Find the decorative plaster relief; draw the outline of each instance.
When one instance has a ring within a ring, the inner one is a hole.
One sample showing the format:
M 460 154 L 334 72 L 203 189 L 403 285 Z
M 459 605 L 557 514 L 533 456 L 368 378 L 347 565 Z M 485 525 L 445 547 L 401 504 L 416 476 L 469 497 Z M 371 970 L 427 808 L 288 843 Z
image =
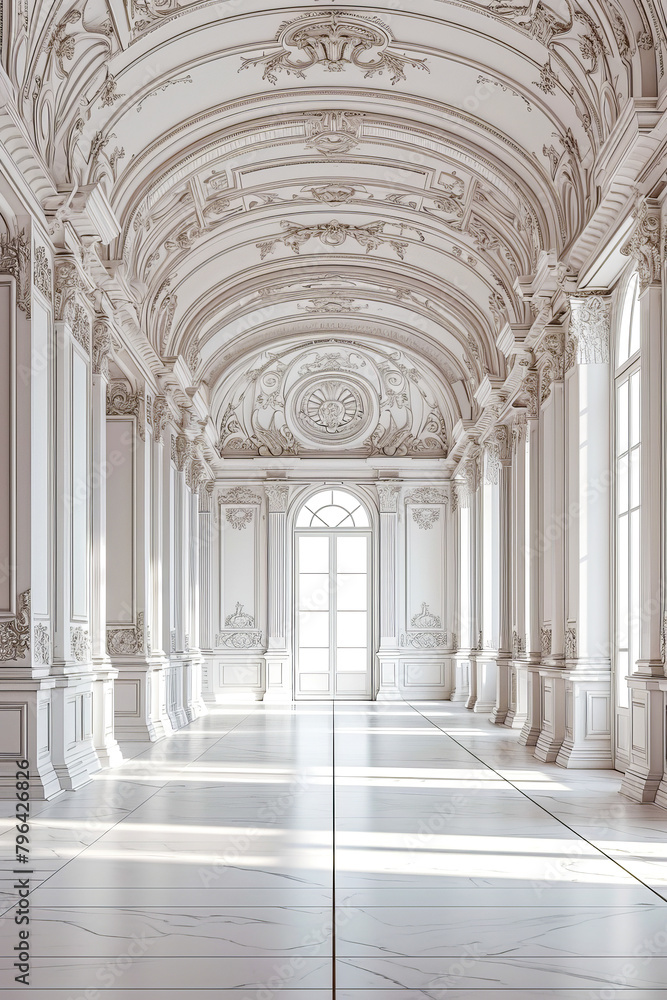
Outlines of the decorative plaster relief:
M 349 345 L 327 342 L 305 348 L 299 345 L 257 355 L 228 387 L 220 408 L 223 414 L 218 450 L 221 456 L 272 456 L 354 450 L 370 455 L 404 456 L 408 454 L 441 456 L 446 453 L 448 443 L 439 390 L 404 352 L 360 347 L 351 350 Z
M 610 360 L 610 324 L 611 300 L 598 295 L 587 297 L 570 297 L 571 314 L 570 331 L 575 339 L 577 364 L 608 364 Z
M 254 513 L 253 508 L 227 508 L 225 514 L 227 522 L 236 530 L 244 530 L 253 521 Z
M 338 11 L 327 13 L 317 11 L 281 24 L 276 37 L 279 46 L 258 57 L 244 58 L 239 71 L 256 66 L 263 66 L 263 79 L 275 85 L 280 72 L 303 79 L 311 68 L 320 66 L 328 72 L 342 73 L 350 66 L 363 71 L 365 79 L 388 72 L 392 85 L 406 79 L 405 68 L 410 67 L 430 72 L 424 59 L 415 59 L 399 53 L 392 47 L 393 37 L 387 25 L 378 18 Z
M 433 488 L 426 487 L 413 490 L 405 496 L 405 503 L 441 504 L 448 504 L 448 495 L 443 491 Z
M 642 201 L 633 214 L 636 221 L 636 226 L 629 240 L 621 249 L 621 253 L 625 256 L 631 257 L 636 262 L 639 276 L 640 292 L 645 291 L 651 284 L 660 283 L 663 251 L 661 244 L 661 225 L 659 211 L 649 208 L 646 202 Z
M 53 302 L 53 291 L 52 272 L 51 268 L 45 247 L 38 245 L 35 249 L 33 265 L 33 279 L 35 286 L 44 296 L 49 302 Z
M 246 505 L 250 504 L 255 505 L 261 504 L 261 497 L 248 488 L 243 486 L 238 486 L 227 490 L 219 496 L 219 504 L 241 504 Z
M 440 520 L 440 512 L 439 508 L 421 507 L 417 507 L 412 509 L 412 515 L 413 519 L 422 530 L 429 530 Z
M 107 651 L 110 656 L 121 656 L 136 655 L 142 653 L 144 648 L 144 613 L 137 613 L 137 625 L 120 628 L 107 628 Z
M 91 652 L 91 640 L 88 631 L 80 626 L 70 627 L 70 639 L 72 655 L 77 662 L 86 662 L 90 660 Z
M 552 643 L 552 629 L 548 627 L 542 626 L 540 633 L 542 657 L 548 657 L 551 655 Z
M 234 612 L 225 618 L 225 626 L 234 629 L 251 629 L 255 627 L 255 618 L 244 611 L 244 606 L 241 602 L 237 602 Z
M 236 650 L 262 648 L 262 631 L 242 631 L 240 632 L 225 632 L 219 633 L 216 637 L 216 647 L 224 647 L 236 649 Z
M 30 262 L 31 254 L 30 243 L 24 229 L 12 238 L 8 235 L 0 236 L 0 272 L 12 275 L 16 282 L 16 300 L 19 307 L 29 320 L 31 313 L 31 279 Z
M 378 485 L 377 488 L 381 513 L 396 513 L 398 508 L 398 499 L 401 492 L 401 487 L 393 485 Z
M 415 633 L 403 633 L 401 636 L 401 646 L 410 646 L 422 649 L 430 649 L 443 647 L 447 647 L 447 636 L 446 632 L 417 632 Z
M 49 628 L 44 623 L 39 623 L 35 625 L 33 632 L 33 641 L 34 645 L 33 658 L 35 664 L 45 665 L 49 665 L 51 661 L 51 642 Z
M 18 609 L 16 617 L 11 619 L 0 622 L 0 661 L 18 660 L 24 658 L 30 649 L 30 626 L 31 620 L 30 589 L 19 595 L 18 602 Z
M 409 246 L 408 242 L 384 234 L 385 229 L 389 224 L 399 228 L 401 236 L 405 230 L 416 232 L 419 242 L 425 242 L 425 236 L 420 230 L 408 225 L 378 221 L 359 226 L 343 223 L 336 220 L 311 226 L 299 226 L 286 220 L 281 220 L 281 227 L 285 230 L 283 235 L 257 243 L 257 247 L 260 251 L 260 257 L 263 261 L 275 248 L 278 244 L 282 244 L 292 250 L 294 254 L 299 254 L 301 247 L 311 239 L 316 238 L 324 245 L 330 247 L 342 246 L 350 238 L 362 246 L 367 254 L 385 245 L 393 249 L 402 261 L 405 257 L 405 253 Z
M 137 426 L 140 438 L 145 441 L 145 428 L 142 421 L 142 397 L 140 391 L 132 392 L 130 385 L 124 381 L 118 380 L 110 383 L 107 388 L 107 397 L 106 412 L 107 416 L 135 416 L 137 420 Z
M 575 627 L 567 627 L 565 635 L 565 653 L 566 659 L 575 659 L 577 656 L 577 633 Z
M 264 487 L 268 501 L 269 513 L 286 513 L 289 496 L 289 487 L 281 484 L 269 484 Z
M 431 611 L 427 603 L 422 603 L 422 607 L 421 612 L 413 616 L 411 620 L 411 624 L 413 628 L 428 629 L 441 629 L 441 619 Z

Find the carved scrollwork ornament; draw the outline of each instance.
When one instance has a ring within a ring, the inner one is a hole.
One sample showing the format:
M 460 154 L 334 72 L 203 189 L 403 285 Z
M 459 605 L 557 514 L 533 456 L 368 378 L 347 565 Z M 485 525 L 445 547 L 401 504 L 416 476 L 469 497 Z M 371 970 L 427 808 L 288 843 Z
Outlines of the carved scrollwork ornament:
M 71 316 L 72 328 L 72 333 L 75 339 L 88 355 L 90 352 L 90 319 L 85 309 L 78 303 L 74 303 Z
M 137 655 L 144 652 L 144 614 L 140 612 L 137 616 L 137 621 L 136 625 L 119 628 L 107 628 L 107 651 L 110 656 L 124 656 Z
M 542 626 L 540 632 L 541 650 L 543 659 L 551 655 L 552 647 L 552 629 L 546 626 Z
M 135 416 L 137 423 L 137 428 L 141 441 L 145 440 L 145 427 L 142 419 L 143 401 L 142 393 L 138 390 L 133 392 L 129 383 L 123 380 L 115 380 L 107 385 L 107 401 L 106 410 L 107 416 Z
M 577 632 L 575 627 L 571 626 L 566 629 L 565 636 L 565 655 L 566 659 L 575 659 L 577 656 Z
M 17 612 L 16 617 L 0 622 L 0 661 L 11 661 L 23 659 L 30 650 L 31 613 L 30 590 L 26 591 L 19 595 Z
M 262 632 L 257 630 L 251 630 L 247 631 L 225 632 L 219 633 L 216 637 L 216 647 L 225 647 L 238 650 L 262 648 Z
M 316 66 L 322 66 L 326 71 L 339 73 L 351 66 L 362 71 L 366 79 L 387 72 L 393 86 L 406 78 L 406 67 L 429 71 L 425 59 L 416 59 L 397 51 L 392 45 L 393 37 L 387 25 L 378 18 L 340 11 L 331 12 L 315 11 L 281 25 L 276 36 L 277 47 L 258 57 L 244 58 L 239 71 L 255 66 L 263 67 L 263 79 L 275 85 L 281 72 L 304 80 L 308 71 Z
M 527 371 L 524 376 L 522 386 L 527 398 L 527 416 L 536 418 L 539 414 L 539 407 L 540 403 L 539 394 L 539 374 L 535 371 Z
M 31 315 L 31 252 L 30 241 L 24 230 L 14 236 L 0 236 L 0 273 L 11 274 L 16 282 L 16 300 L 19 307 L 25 314 L 28 320 Z
M 225 627 L 237 630 L 242 629 L 251 629 L 255 627 L 255 617 L 244 611 L 244 605 L 240 602 L 236 602 L 235 611 L 225 618 Z
M 153 412 L 152 417 L 154 438 L 156 442 L 161 442 L 166 427 L 170 417 L 170 409 L 165 395 L 157 395 L 153 401 Z
M 39 623 L 35 625 L 33 632 L 33 663 L 41 665 L 49 665 L 51 661 L 51 641 L 49 629 L 44 623 Z
M 449 498 L 446 492 L 432 487 L 426 487 L 413 490 L 405 496 L 405 503 L 442 504 L 448 504 Z
M 90 660 L 91 652 L 91 643 L 90 636 L 87 630 L 80 626 L 70 627 L 70 641 L 72 656 L 78 662 L 86 662 Z
M 33 281 L 35 286 L 40 292 L 49 302 L 53 302 L 53 287 L 52 272 L 48 256 L 45 247 L 38 245 L 35 249 L 33 265 Z
M 220 494 L 219 499 L 219 503 L 223 504 L 240 505 L 246 505 L 261 504 L 261 497 L 256 493 L 247 487 L 243 486 L 237 486 L 227 490 Z
M 87 287 L 84 279 L 76 263 L 71 258 L 56 258 L 55 265 L 55 315 L 57 320 L 71 322 L 73 309 L 77 293 L 83 293 Z
M 653 284 L 660 283 L 663 255 L 660 214 L 658 208 L 649 208 L 646 201 L 642 201 L 633 213 L 636 224 L 631 237 L 621 249 L 621 254 L 630 257 L 636 262 L 639 278 L 640 294 Z
M 447 632 L 411 632 L 411 633 L 401 633 L 401 646 L 411 646 L 418 649 L 430 649 L 447 647 Z
M 244 530 L 253 522 L 254 516 L 254 508 L 243 508 L 227 507 L 225 511 L 225 516 L 227 521 L 234 530 Z
M 431 530 L 440 518 L 440 508 L 436 507 L 412 507 L 412 516 L 413 520 L 421 530 Z
M 192 441 L 183 434 L 179 434 L 171 438 L 171 457 L 178 472 L 185 472 L 189 463 L 193 457 L 194 453 L 194 446 Z
M 109 358 L 112 352 L 113 341 L 110 329 L 108 323 L 105 319 L 97 319 L 93 325 L 92 371 L 94 375 L 100 375 L 108 379 L 109 375 Z
M 441 618 L 432 612 L 428 604 L 424 602 L 421 607 L 421 611 L 410 619 L 412 628 L 421 629 L 440 629 L 442 624 Z

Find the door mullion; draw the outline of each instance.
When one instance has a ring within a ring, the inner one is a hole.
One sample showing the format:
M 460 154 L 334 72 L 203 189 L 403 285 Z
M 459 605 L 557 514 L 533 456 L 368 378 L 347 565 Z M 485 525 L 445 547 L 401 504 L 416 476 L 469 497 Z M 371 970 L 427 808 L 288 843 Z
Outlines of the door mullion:
M 330 601 L 330 651 L 331 693 L 334 700 L 336 695 L 336 681 L 337 663 L 336 648 L 337 626 L 337 554 L 336 535 L 332 532 L 330 536 L 330 577 L 329 581 Z

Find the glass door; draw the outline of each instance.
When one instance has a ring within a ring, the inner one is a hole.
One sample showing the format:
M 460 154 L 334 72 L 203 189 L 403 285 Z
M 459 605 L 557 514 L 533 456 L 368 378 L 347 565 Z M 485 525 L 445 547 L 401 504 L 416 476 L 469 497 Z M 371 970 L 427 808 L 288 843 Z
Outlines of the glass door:
M 369 699 L 371 692 L 371 679 L 369 591 L 369 533 L 310 533 L 297 535 L 297 590 L 296 697 L 316 699 Z

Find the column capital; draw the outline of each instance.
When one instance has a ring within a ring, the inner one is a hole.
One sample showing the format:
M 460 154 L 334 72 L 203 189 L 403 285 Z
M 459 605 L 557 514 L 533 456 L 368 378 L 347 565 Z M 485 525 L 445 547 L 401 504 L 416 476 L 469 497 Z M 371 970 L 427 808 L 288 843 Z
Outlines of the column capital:
M 269 513 L 286 513 L 289 497 L 289 487 L 285 484 L 271 483 L 273 484 L 265 484 L 264 488 L 267 496 Z
M 106 410 L 107 416 L 135 416 L 137 424 L 137 430 L 142 441 L 146 438 L 143 409 L 144 405 L 143 393 L 139 390 L 134 391 L 128 380 L 116 379 L 107 385 L 107 397 Z
M 642 199 L 633 212 L 635 226 L 629 239 L 621 248 L 621 254 L 632 258 L 636 263 L 639 276 L 640 294 L 653 284 L 660 284 L 663 255 L 661 232 L 661 208 L 659 202 L 653 199 Z
M 400 486 L 393 484 L 376 485 L 376 488 L 378 493 L 380 510 L 381 513 L 397 513 L 398 509 L 398 500 L 401 490 Z
M 611 300 L 609 296 L 594 294 L 589 296 L 574 295 L 570 296 L 570 333 L 575 340 L 576 347 L 575 354 L 577 364 L 608 364 L 610 360 L 610 332 Z

